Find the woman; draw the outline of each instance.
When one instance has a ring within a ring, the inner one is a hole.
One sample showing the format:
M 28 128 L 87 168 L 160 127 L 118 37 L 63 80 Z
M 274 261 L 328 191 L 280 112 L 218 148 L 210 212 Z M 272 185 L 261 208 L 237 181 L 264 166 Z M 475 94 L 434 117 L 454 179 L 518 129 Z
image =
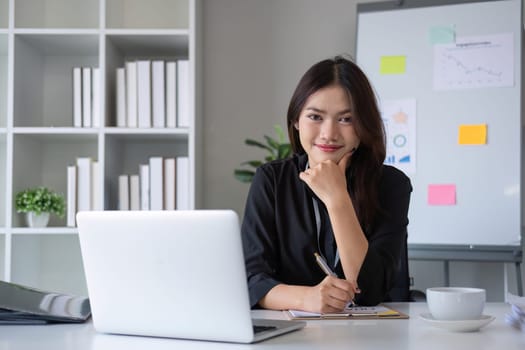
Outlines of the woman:
M 407 233 L 409 199 L 412 188 L 409 180 L 401 171 L 383 164 L 386 152 L 384 130 L 374 93 L 367 78 L 357 65 L 341 56 L 315 63 L 302 77 L 290 101 L 287 118 L 288 133 L 294 153 L 293 157 L 268 163 L 258 168 L 248 195 L 242 227 L 243 241 L 251 305 L 270 309 L 297 309 L 315 312 L 339 312 L 352 300 L 362 305 L 375 305 L 383 300 L 393 285 L 402 247 Z M 326 275 L 317 263 L 314 253 L 320 253 L 335 273 Z

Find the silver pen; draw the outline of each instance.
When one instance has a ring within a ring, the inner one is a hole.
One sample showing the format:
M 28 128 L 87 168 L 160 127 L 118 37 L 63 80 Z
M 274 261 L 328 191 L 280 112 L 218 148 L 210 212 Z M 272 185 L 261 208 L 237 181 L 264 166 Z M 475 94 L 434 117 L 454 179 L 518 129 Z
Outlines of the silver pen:
M 335 272 L 331 270 L 331 269 L 325 260 L 319 253 L 315 252 L 314 251 L 314 255 L 317 263 L 326 275 L 337 277 L 338 277 Z M 346 308 L 350 308 L 356 306 L 356 305 L 353 299 L 347 304 Z M 358 290 L 360 293 L 359 289 Z
M 337 277 L 336 273 L 332 271 L 325 260 L 321 255 L 316 252 L 314 253 L 316 260 L 317 263 L 326 275 Z

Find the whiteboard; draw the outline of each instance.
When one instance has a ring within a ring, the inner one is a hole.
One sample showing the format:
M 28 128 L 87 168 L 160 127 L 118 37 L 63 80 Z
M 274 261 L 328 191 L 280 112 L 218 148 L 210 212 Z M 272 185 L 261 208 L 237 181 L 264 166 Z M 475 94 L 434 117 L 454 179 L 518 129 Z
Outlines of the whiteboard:
M 405 1 L 358 4 L 356 61 L 369 77 L 378 96 L 387 128 L 387 161 L 400 168 L 410 177 L 413 187 L 409 213 L 408 244 L 517 246 L 521 245 L 521 215 L 522 119 L 521 115 L 522 79 L 522 0 L 476 1 Z M 411 124 L 400 132 L 407 132 L 402 142 L 393 138 L 399 131 L 393 125 L 401 121 L 407 125 L 407 119 Z M 403 109 L 402 118 L 391 119 L 398 103 Z M 410 156 L 403 158 L 394 153 L 401 148 Z

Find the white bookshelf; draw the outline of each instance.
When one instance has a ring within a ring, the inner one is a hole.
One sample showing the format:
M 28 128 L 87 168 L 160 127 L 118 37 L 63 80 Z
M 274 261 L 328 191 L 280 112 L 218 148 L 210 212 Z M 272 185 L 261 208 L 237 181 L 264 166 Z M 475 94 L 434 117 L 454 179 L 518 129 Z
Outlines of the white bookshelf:
M 8 64 L 9 12 L 9 0 L 0 0 L 0 169 L 6 169 L 7 143 L 7 108 Z M 5 263 L 8 252 L 6 248 L 7 227 L 6 222 L 6 171 L 0 171 L 0 279 L 5 279 Z
M 27 228 L 23 217 L 14 210 L 14 196 L 21 189 L 43 185 L 67 195 L 67 165 L 74 165 L 77 157 L 90 157 L 99 161 L 100 166 L 101 206 L 109 211 L 117 209 L 117 183 L 119 174 L 139 173 L 139 164 L 146 163 L 151 156 L 171 157 L 188 156 L 190 161 L 190 207 L 199 207 L 199 185 L 198 170 L 200 124 L 198 90 L 200 0 L 0 0 L 0 169 L 6 169 L 0 172 L 0 279 L 46 289 L 78 294 L 87 294 L 76 228 L 66 227 L 66 219 L 52 216 L 48 227 L 40 229 Z M 190 60 L 190 125 L 186 128 L 115 128 L 115 68 L 124 66 L 124 62 L 137 59 Z M 80 66 L 99 67 L 101 75 L 100 89 L 100 106 L 101 126 L 96 128 L 73 127 L 73 104 L 72 69 Z
M 7 29 L 9 24 L 9 0 L 0 0 L 0 31 Z

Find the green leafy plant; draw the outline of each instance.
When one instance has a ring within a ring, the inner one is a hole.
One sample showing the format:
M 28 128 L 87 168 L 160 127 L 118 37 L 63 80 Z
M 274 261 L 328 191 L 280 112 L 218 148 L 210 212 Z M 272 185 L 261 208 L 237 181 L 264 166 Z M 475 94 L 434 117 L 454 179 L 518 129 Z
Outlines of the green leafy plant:
M 254 146 L 265 150 L 267 153 L 263 160 L 251 160 L 240 163 L 242 165 L 247 165 L 254 169 L 235 169 L 234 174 L 235 178 L 240 181 L 246 183 L 250 183 L 255 175 L 255 169 L 266 162 L 274 160 L 288 158 L 292 152 L 291 145 L 286 142 L 286 137 L 284 132 L 280 125 L 274 125 L 274 128 L 277 139 L 264 135 L 265 143 L 252 139 L 245 139 L 245 144 L 249 146 Z
M 39 187 L 35 188 L 30 188 L 17 193 L 15 197 L 15 207 L 17 212 L 20 213 L 34 212 L 38 215 L 44 212 L 52 213 L 60 217 L 63 217 L 65 213 L 65 201 L 63 196 L 55 192 L 44 187 Z

